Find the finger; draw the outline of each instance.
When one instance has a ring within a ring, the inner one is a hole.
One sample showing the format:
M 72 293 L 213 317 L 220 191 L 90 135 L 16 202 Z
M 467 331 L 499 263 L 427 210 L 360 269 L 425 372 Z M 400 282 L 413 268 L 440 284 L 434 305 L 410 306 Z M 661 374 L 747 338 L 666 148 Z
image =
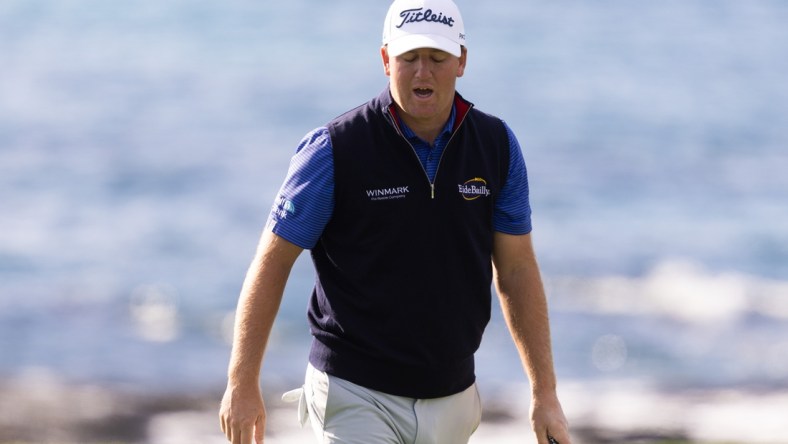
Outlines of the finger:
M 547 442 L 549 444 L 571 444 L 571 440 L 568 431 L 565 426 L 559 428 L 555 428 L 546 434 L 548 439 Z
M 224 415 L 220 415 L 220 421 L 221 429 L 224 434 L 227 438 L 229 441 L 230 439 L 230 431 L 228 430 L 228 426 L 227 421 Z
M 245 426 L 241 428 L 238 434 L 239 439 L 237 444 L 254 444 L 254 428 L 255 426 L 253 422 L 251 425 Z M 232 443 L 236 444 L 235 441 Z
M 259 416 L 255 424 L 255 443 L 262 444 L 264 439 L 265 423 L 263 416 Z
M 243 432 L 241 428 L 237 427 L 233 427 L 231 423 L 231 433 L 230 440 L 232 444 L 242 444 L 242 438 Z

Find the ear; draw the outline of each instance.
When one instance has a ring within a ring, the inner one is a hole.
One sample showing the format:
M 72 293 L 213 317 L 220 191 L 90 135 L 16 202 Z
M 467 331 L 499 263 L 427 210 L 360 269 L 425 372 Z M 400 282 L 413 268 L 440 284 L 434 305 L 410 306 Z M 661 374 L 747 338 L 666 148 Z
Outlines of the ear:
M 383 61 L 384 71 L 386 76 L 390 76 L 391 72 L 390 71 L 390 58 L 387 51 L 387 46 L 385 45 L 380 48 L 382 63 Z
M 459 64 L 457 73 L 457 77 L 462 77 L 464 74 L 465 69 L 467 61 L 467 49 L 465 46 L 461 46 L 461 55 L 459 58 Z

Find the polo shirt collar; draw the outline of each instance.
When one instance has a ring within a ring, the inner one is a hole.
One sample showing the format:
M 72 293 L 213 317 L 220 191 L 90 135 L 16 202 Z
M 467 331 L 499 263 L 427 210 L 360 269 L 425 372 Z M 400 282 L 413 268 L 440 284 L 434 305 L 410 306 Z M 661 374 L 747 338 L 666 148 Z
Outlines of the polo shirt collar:
M 450 137 L 453 129 L 456 118 L 456 106 L 454 103 L 452 106 L 450 115 L 440 134 L 437 136 L 435 141 L 423 141 L 432 144 L 443 137 Z M 403 135 L 410 141 L 417 141 L 421 140 L 401 118 L 397 116 Z

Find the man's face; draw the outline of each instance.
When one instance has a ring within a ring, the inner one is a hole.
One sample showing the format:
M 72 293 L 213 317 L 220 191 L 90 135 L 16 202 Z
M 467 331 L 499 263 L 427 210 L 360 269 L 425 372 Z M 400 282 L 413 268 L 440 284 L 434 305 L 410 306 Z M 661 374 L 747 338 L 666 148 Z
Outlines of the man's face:
M 463 75 L 467 57 L 467 52 L 463 46 L 460 58 L 440 50 L 429 48 L 419 48 L 394 57 L 389 57 L 385 45 L 381 50 L 386 75 L 390 77 L 392 97 L 405 114 L 403 118 L 409 123 L 442 126 L 448 118 L 455 94 L 456 79 Z

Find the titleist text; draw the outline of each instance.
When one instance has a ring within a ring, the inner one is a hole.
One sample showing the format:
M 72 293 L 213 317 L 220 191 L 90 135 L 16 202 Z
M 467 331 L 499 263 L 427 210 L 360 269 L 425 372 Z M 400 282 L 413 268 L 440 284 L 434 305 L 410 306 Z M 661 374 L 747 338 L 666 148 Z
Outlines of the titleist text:
M 454 19 L 451 17 L 445 16 L 441 13 L 434 13 L 431 9 L 423 10 L 423 8 L 416 9 L 405 10 L 400 13 L 400 17 L 404 20 L 396 27 L 401 28 L 404 24 L 424 21 L 429 22 L 434 22 L 444 24 L 453 27 L 454 23 Z

